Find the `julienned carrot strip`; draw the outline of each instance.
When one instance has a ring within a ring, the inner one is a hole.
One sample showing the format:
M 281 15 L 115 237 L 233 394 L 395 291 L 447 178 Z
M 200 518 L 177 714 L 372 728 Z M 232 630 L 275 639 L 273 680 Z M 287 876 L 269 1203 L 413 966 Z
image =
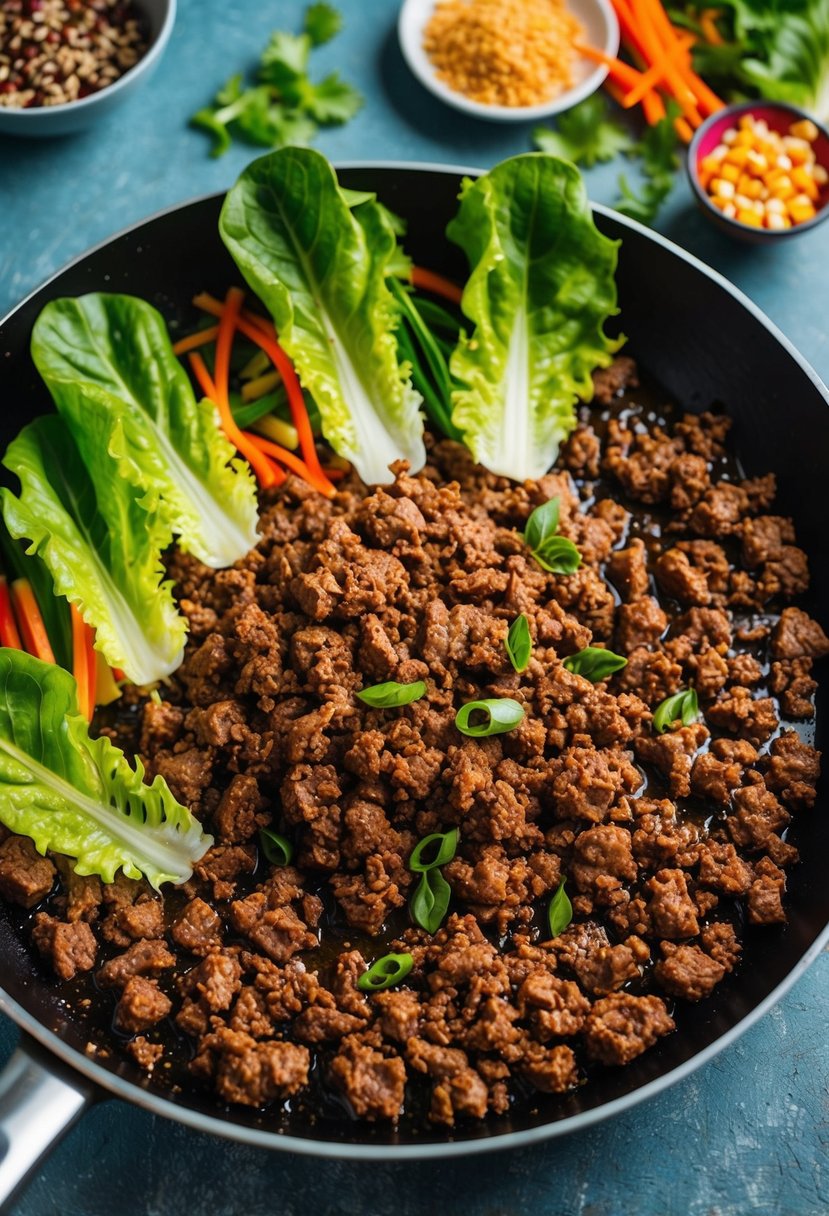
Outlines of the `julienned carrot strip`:
M 644 49 L 650 63 L 661 63 L 664 68 L 664 75 L 666 83 L 682 109 L 683 114 L 693 127 L 701 126 L 702 118 L 696 106 L 696 97 L 685 82 L 676 63 L 668 57 L 662 45 L 658 30 L 659 20 L 657 10 L 667 22 L 667 17 L 657 0 L 632 0 L 631 7 L 634 15 L 638 20 L 639 39 Z
M 446 278 L 428 269 L 413 265 L 411 269 L 411 282 L 415 287 L 443 297 L 454 303 L 459 304 L 462 297 L 462 289 Z
M 641 80 L 643 73 L 615 57 L 611 56 L 597 48 L 581 43 L 574 43 L 574 49 L 585 57 L 605 66 L 612 78 L 616 80 L 627 88 L 633 88 Z
M 701 12 L 699 16 L 699 24 L 703 34 L 709 44 L 715 46 L 720 46 L 724 44 L 724 40 L 716 24 L 716 17 L 720 16 L 720 11 L 715 9 L 706 9 Z
M 0 643 L 3 647 L 21 650 L 23 649 L 19 631 L 14 616 L 6 576 L 0 576 Z
M 266 438 L 249 432 L 244 432 L 246 438 L 261 451 L 273 457 L 320 492 L 327 497 L 333 497 L 335 493 L 334 487 L 324 473 L 321 478 L 316 476 L 301 459 L 287 449 Z
M 205 396 L 214 403 L 219 411 L 222 428 L 230 440 L 248 460 L 263 487 L 280 484 L 284 479 L 284 474 L 273 466 L 272 462 L 244 439 L 243 435 L 233 420 L 229 407 L 223 410 L 218 400 L 218 392 L 200 355 L 195 351 L 187 355 L 191 368 Z
M 681 63 L 677 66 L 683 78 L 696 97 L 700 108 L 707 116 L 717 112 L 725 107 L 725 102 L 717 95 L 709 87 L 693 70 L 690 64 Z
M 97 691 L 98 674 L 97 655 L 95 649 L 95 629 L 85 624 L 86 659 L 87 663 L 87 693 L 90 722 L 94 712 L 97 701 L 96 695 Z
M 664 78 L 664 66 L 658 63 L 649 68 L 642 76 L 638 83 L 623 97 L 622 104 L 624 108 L 630 108 L 642 100 L 646 94 L 661 83 Z M 686 53 L 695 40 L 693 35 L 689 32 L 684 31 L 678 35 L 675 46 L 667 49 L 667 55 L 675 60 Z
M 11 586 L 11 598 L 19 630 L 25 649 L 34 656 L 46 662 L 55 663 L 55 658 L 35 596 L 28 580 L 23 577 L 14 581 Z
M 173 351 L 176 355 L 180 355 L 209 343 L 215 340 L 218 334 L 218 326 L 211 326 L 181 339 L 173 345 Z
M 678 136 L 684 143 L 689 144 L 693 137 L 693 129 L 686 119 L 682 117 L 677 117 L 674 121 L 674 128 Z
M 339 468 L 334 468 L 330 466 L 325 466 L 324 470 L 329 479 L 333 482 L 338 482 L 344 479 L 348 474 L 348 470 Z
M 89 686 L 87 632 L 87 627 L 80 613 L 75 604 L 71 604 L 72 646 L 72 671 L 76 681 L 79 712 L 88 722 L 91 718 L 92 709 L 89 697 Z
M 623 43 L 627 45 L 644 63 L 648 62 L 649 57 L 639 32 L 636 19 L 628 0 L 611 0 L 613 7 L 618 19 Z
M 689 59 L 684 55 L 676 63 L 679 76 L 690 91 L 705 114 L 709 115 L 724 107 L 723 102 L 694 71 Z M 665 48 L 669 48 L 671 44 L 680 38 L 680 32 L 672 24 L 660 0 L 632 0 L 634 5 L 645 5 L 650 16 L 653 29 Z M 719 37 L 718 32 L 714 26 L 714 35 Z

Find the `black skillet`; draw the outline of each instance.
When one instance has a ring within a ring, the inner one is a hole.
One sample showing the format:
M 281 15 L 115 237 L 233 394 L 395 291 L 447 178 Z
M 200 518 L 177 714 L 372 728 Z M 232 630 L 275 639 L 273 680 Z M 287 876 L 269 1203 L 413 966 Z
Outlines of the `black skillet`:
M 792 873 L 787 926 L 747 933 L 743 962 L 708 1002 L 681 1010 L 680 1029 L 626 1068 L 601 1072 L 582 1090 L 524 1105 L 504 1116 L 446 1132 L 359 1125 L 339 1116 L 313 1121 L 299 1111 L 265 1115 L 223 1106 L 192 1092 L 174 1093 L 163 1072 L 148 1079 L 122 1058 L 89 1055 L 83 1028 L 61 1002 L 61 992 L 20 941 L 12 912 L 0 908 L 1 1009 L 21 1026 L 23 1043 L 0 1082 L 0 1204 L 94 1097 L 114 1095 L 196 1128 L 266 1147 L 352 1159 L 450 1156 L 522 1145 L 589 1126 L 665 1088 L 708 1060 L 768 1009 L 804 970 L 829 937 L 829 896 L 825 860 L 829 852 L 829 819 L 820 808 L 801 816 L 796 838 L 804 860 Z M 772 324 L 724 279 L 669 242 L 599 206 L 595 214 L 601 231 L 622 240 L 619 267 L 620 326 L 628 336 L 628 348 L 675 401 L 696 412 L 722 401 L 734 419 L 735 446 L 747 475 L 776 471 L 781 511 L 794 515 L 800 540 L 812 556 L 815 612 L 825 625 L 829 619 L 829 566 L 820 560 L 829 526 L 829 499 L 824 478 L 829 467 L 829 395 L 815 374 Z M 42 306 L 54 297 L 100 290 L 132 292 L 155 303 L 172 323 L 193 324 L 189 299 L 200 288 L 221 294 L 238 276 L 216 233 L 221 197 L 211 197 L 173 209 L 137 226 L 74 262 L 18 307 L 0 326 L 0 451 L 27 420 L 50 406 L 27 353 L 31 327 Z M 383 201 L 408 221 L 407 247 L 417 262 L 460 279 L 463 257 L 442 236 L 458 195 L 459 169 L 365 164 L 342 171 L 345 186 L 376 190 Z

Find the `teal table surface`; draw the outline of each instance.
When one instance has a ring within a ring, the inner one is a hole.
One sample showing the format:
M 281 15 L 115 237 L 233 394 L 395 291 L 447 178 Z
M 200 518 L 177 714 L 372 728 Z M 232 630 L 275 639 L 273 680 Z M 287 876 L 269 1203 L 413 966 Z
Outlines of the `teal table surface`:
M 585 1133 L 543 1146 L 439 1165 L 363 1165 L 298 1159 L 211 1139 L 113 1101 L 91 1111 L 45 1163 L 13 1209 L 15 1216 L 179 1216 L 262 1216 L 269 1212 L 289 1216 L 394 1216 L 433 1211 L 469 1216 L 822 1216 L 829 1212 L 829 1049 L 826 1031 L 829 955 L 824 954 L 772 1012 L 708 1066 L 657 1098 Z M 187 127 L 187 120 L 233 72 L 253 63 L 272 28 L 298 28 L 303 5 L 286 0 L 181 0 L 172 42 L 153 82 L 90 132 L 57 140 L 24 142 L 0 138 L 0 315 L 72 257 L 121 228 L 175 202 L 227 188 L 256 151 L 240 144 L 218 162 L 208 157 L 206 136 Z M 317 146 L 335 161 L 402 160 L 485 167 L 530 147 L 530 127 L 490 124 L 449 111 L 409 77 L 395 40 L 398 0 L 338 0 L 347 25 L 337 40 L 314 54 L 319 71 L 337 69 L 363 91 L 367 104 L 350 125 L 322 133 Z M 679 180 L 657 228 L 733 280 L 777 323 L 826 380 L 829 375 L 829 225 L 770 250 L 736 245 L 714 230 L 694 208 L 685 180 Z M 619 164 L 592 169 L 587 176 L 592 199 L 613 203 Z M 16 1032 L 0 1018 L 0 1058 L 9 1054 Z

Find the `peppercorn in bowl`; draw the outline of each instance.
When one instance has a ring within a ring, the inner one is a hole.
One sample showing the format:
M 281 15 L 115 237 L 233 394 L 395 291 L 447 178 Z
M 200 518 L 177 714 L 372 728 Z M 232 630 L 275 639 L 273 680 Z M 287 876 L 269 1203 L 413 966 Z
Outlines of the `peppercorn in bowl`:
M 125 100 L 141 82 L 148 80 L 164 52 L 174 24 L 177 0 L 49 0 L 6 0 L 0 7 L 0 135 L 51 137 L 83 130 Z

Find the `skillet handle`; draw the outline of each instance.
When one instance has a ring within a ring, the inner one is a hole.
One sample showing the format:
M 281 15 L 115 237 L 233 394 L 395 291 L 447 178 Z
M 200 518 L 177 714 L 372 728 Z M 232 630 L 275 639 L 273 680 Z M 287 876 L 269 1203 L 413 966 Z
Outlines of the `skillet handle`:
M 35 1042 L 24 1035 L 0 1077 L 0 1211 L 7 1211 L 6 1206 L 44 1156 L 55 1146 L 94 1098 L 93 1086 L 39 1048 Z

